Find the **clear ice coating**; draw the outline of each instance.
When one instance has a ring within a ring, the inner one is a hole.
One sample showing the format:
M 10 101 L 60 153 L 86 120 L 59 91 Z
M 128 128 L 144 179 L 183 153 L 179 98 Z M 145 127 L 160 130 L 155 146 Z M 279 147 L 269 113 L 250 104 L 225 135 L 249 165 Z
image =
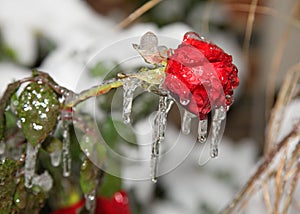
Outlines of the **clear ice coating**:
M 205 143 L 207 139 L 207 134 L 208 122 L 207 118 L 205 119 L 199 120 L 198 127 L 198 134 L 197 138 L 198 142 L 203 143 Z
M 124 80 L 123 87 L 124 91 L 123 96 L 123 113 L 122 117 L 125 124 L 129 124 L 130 122 L 130 118 L 132 107 L 132 103 L 135 89 L 140 85 L 140 80 L 139 80 L 135 78 L 128 78 Z
M 50 158 L 52 166 L 56 167 L 59 166 L 59 165 L 61 161 L 61 156 L 62 152 L 61 150 L 57 150 L 51 153 L 50 154 Z
M 181 130 L 183 134 L 188 134 L 190 133 L 191 125 L 192 118 L 196 116 L 195 115 L 185 110 L 184 109 L 183 118 L 182 116 Z
M 96 201 L 96 191 L 95 189 L 93 190 L 88 193 L 84 195 L 86 200 L 85 201 L 85 205 L 86 209 L 90 212 L 88 213 L 92 213 L 91 214 L 95 213 Z
M 151 164 L 151 177 L 153 182 L 156 182 L 157 180 L 158 165 L 160 150 L 160 144 L 164 142 L 165 134 L 167 123 L 167 115 L 171 107 L 174 102 L 171 97 L 165 96 L 160 96 L 159 99 L 159 105 L 157 113 L 154 119 L 154 124 L 153 141 L 152 145 Z
M 36 176 L 33 177 L 32 182 L 33 185 L 36 185 L 40 187 L 45 191 L 47 192 L 52 188 L 53 184 L 53 180 L 49 173 L 47 172 L 49 171 L 45 171 L 43 174 Z
M 225 121 L 226 115 L 226 111 L 225 107 L 221 107 L 215 109 L 212 119 L 211 135 L 210 148 L 210 155 L 213 159 L 214 158 L 218 156 L 218 146 L 222 136 L 223 132 L 220 131 L 222 127 L 223 122 Z
M 62 123 L 63 134 L 62 151 L 62 156 L 63 172 L 63 176 L 67 177 L 70 175 L 71 171 L 71 162 L 70 145 L 70 129 L 69 131 L 70 121 L 68 120 L 64 120 Z
M 38 152 L 39 150 L 40 144 L 36 145 L 35 147 L 30 143 L 28 142 L 26 148 L 25 168 L 24 170 L 25 182 L 25 187 L 30 188 L 32 187 L 33 183 L 32 181 L 35 174 L 36 161 Z

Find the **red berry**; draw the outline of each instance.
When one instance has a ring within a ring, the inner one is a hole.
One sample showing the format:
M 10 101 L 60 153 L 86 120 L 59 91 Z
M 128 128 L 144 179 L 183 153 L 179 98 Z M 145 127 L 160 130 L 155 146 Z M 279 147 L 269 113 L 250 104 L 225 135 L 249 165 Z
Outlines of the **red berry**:
M 114 198 L 98 198 L 97 201 L 96 214 L 121 214 L 119 213 L 126 214 L 130 214 L 129 201 L 127 196 L 125 192 L 123 191 L 119 191 L 121 192 L 116 192 L 113 197 Z
M 166 78 L 164 84 L 165 88 L 170 91 L 171 95 L 189 111 L 199 116 L 200 119 L 205 118 L 212 108 L 223 106 L 224 107 L 229 107 L 233 101 L 233 90 L 238 86 L 239 82 L 237 74 L 238 71 L 236 67 L 232 62 L 232 57 L 226 53 L 216 45 L 203 39 L 197 33 L 189 32 L 184 35 L 183 41 L 178 48 L 174 50 L 172 54 L 168 59 L 166 69 Z
M 122 191 L 115 193 L 112 198 L 98 197 L 97 200 L 95 214 L 121 214 L 119 213 L 126 214 L 130 214 L 129 200 L 126 194 L 126 192 Z M 84 206 L 85 201 L 83 198 L 82 200 L 75 204 L 69 207 L 58 210 L 52 213 L 53 214 L 77 214 L 79 210 L 83 208 Z

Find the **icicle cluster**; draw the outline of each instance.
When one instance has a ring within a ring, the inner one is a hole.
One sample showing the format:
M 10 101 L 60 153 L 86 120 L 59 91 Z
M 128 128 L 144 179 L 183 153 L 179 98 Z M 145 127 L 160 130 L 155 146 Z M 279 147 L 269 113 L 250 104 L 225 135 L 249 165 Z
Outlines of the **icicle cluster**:
M 31 188 L 33 184 L 32 181 L 33 178 L 35 174 L 36 160 L 40 145 L 41 144 L 34 146 L 30 143 L 28 141 L 26 149 L 25 169 L 24 173 L 25 175 L 25 185 L 27 188 Z
M 68 120 L 63 120 L 62 124 L 63 132 L 63 137 L 62 152 L 62 156 L 63 172 L 63 176 L 67 177 L 70 175 L 71 171 L 71 162 L 70 145 L 70 129 L 69 131 L 70 121 Z
M 151 177 L 153 182 L 157 182 L 158 166 L 160 150 L 160 145 L 164 142 L 167 123 L 167 115 L 171 107 L 174 102 L 172 98 L 168 96 L 160 96 L 159 99 L 159 105 L 158 110 L 154 119 L 154 123 L 153 140 L 152 147 L 151 160 L 152 164 L 151 168 Z
M 42 175 L 36 175 L 35 171 L 38 152 L 40 147 L 40 144 L 34 146 L 30 143 L 27 143 L 26 153 L 25 166 L 24 171 L 25 183 L 25 187 L 30 188 L 34 185 L 36 185 L 40 187 L 45 191 L 49 191 L 52 187 L 53 183 L 53 181 L 47 170 Z
M 154 119 L 153 128 L 153 137 L 151 157 L 151 177 L 152 181 L 156 182 L 158 174 L 158 167 L 160 152 L 160 146 L 164 141 L 167 122 L 167 115 L 171 107 L 174 102 L 173 98 L 166 93 L 159 97 L 159 103 L 158 110 Z M 214 109 L 212 113 L 211 131 L 210 135 L 208 139 L 208 119 L 209 118 L 205 117 L 199 120 L 198 125 L 198 134 L 197 139 L 200 143 L 204 143 L 208 140 L 209 142 L 210 146 L 210 157 L 214 158 L 218 156 L 218 146 L 222 136 L 223 132 L 224 124 L 226 116 L 226 108 L 221 106 Z M 134 92 L 139 85 L 141 85 L 141 80 L 133 78 L 128 78 L 124 81 L 123 90 L 124 88 L 123 101 L 123 120 L 126 124 L 130 123 L 130 117 L 132 106 Z M 181 130 L 183 134 L 189 134 L 191 130 L 192 119 L 198 117 L 192 113 L 187 110 L 184 110 L 182 119 Z
M 211 134 L 209 140 L 208 140 L 210 144 L 210 158 L 214 158 L 218 156 L 218 146 L 221 139 L 223 133 L 222 128 L 224 127 L 223 124 L 225 122 L 226 116 L 226 111 L 225 107 L 220 107 L 216 108 L 213 112 L 211 128 Z M 207 117 L 199 120 L 198 125 L 198 132 L 197 141 L 201 143 L 205 143 L 207 140 L 208 125 L 208 121 Z M 183 134 L 189 134 L 190 132 L 191 122 L 192 118 L 196 117 L 195 115 L 191 113 L 186 110 L 184 110 L 184 114 L 183 115 L 181 129 Z

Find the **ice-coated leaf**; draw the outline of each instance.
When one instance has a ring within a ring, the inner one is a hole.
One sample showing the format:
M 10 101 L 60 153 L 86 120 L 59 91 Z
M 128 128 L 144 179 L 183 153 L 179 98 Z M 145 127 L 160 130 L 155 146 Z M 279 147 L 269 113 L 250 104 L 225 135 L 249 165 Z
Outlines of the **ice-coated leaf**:
M 80 141 L 80 145 L 81 149 L 85 154 L 88 158 L 92 158 L 92 159 L 97 162 L 94 164 L 98 164 L 100 165 L 104 164 L 105 161 L 107 157 L 106 148 L 105 144 L 102 139 L 98 138 L 100 137 L 95 137 L 91 135 L 84 135 Z
M 27 140 L 34 146 L 44 140 L 54 128 L 57 122 L 58 117 L 60 110 L 60 105 L 57 94 L 47 85 L 34 82 L 26 86 L 20 95 L 18 100 L 19 104 L 17 108 L 18 114 L 19 119 L 21 123 L 22 129 Z
M 22 84 L 19 81 L 9 84 L 6 90 L 1 98 L 0 107 L 0 141 L 3 139 L 4 135 L 6 119 L 5 111 L 10 102 L 10 101 L 12 97 L 18 89 L 20 86 Z
M 83 194 L 87 194 L 96 188 L 96 180 L 99 174 L 98 173 L 99 171 L 92 162 L 87 159 L 86 158 L 82 164 L 80 172 L 80 183 Z
M 20 167 L 16 161 L 9 159 L 5 159 L 5 161 L 0 161 L 0 200 L 1 198 L 0 207 L 0 213 L 10 213 L 11 209 L 13 205 L 12 196 L 14 193 L 16 189 L 17 182 L 15 178 L 16 176 L 17 171 L 20 170 Z

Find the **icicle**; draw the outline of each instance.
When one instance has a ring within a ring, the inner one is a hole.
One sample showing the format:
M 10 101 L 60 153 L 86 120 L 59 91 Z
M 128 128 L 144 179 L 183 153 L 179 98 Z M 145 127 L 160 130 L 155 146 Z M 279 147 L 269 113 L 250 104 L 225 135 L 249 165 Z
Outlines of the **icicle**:
M 226 115 L 226 110 L 224 107 L 220 107 L 215 109 L 214 114 L 212 120 L 212 135 L 210 145 L 210 155 L 213 159 L 214 158 L 218 156 L 218 145 L 221 139 L 223 132 L 220 132 L 220 131 L 222 127 L 222 122 L 225 121 Z
M 89 192 L 90 193 L 85 194 L 85 205 L 86 209 L 90 212 L 88 213 L 93 213 L 91 214 L 95 213 L 96 201 L 96 191 L 95 189 Z
M 158 162 L 160 150 L 160 144 L 163 143 L 165 135 L 166 128 L 167 122 L 167 115 L 171 107 L 174 102 L 172 99 L 167 96 L 160 96 L 159 101 L 159 107 L 156 115 L 154 121 L 154 125 L 153 142 L 152 147 L 151 162 L 152 166 L 151 167 L 151 177 L 153 182 L 157 182 Z
M 183 134 L 188 134 L 190 133 L 191 125 L 192 118 L 196 116 L 195 115 L 185 110 L 184 111 L 183 117 L 182 119 L 181 130 Z
M 135 89 L 140 85 L 140 80 L 139 80 L 135 78 L 129 78 L 125 80 L 123 86 L 124 91 L 123 96 L 123 113 L 122 117 L 125 124 L 129 124 L 130 122 L 130 118 L 132 106 L 133 97 Z
M 67 177 L 70 175 L 71 171 L 71 163 L 70 146 L 70 131 L 69 129 L 70 121 L 66 120 L 64 120 L 62 125 L 63 131 L 63 135 L 62 152 L 62 156 L 63 172 L 63 176 Z
M 43 190 L 47 192 L 52 188 L 53 184 L 53 180 L 49 173 L 47 172 L 49 171 L 45 171 L 43 174 L 36 176 L 35 175 L 33 179 L 32 180 L 32 184 L 35 185 L 40 186 Z
M 35 147 L 30 143 L 28 141 L 26 151 L 25 168 L 24 175 L 25 173 L 25 187 L 30 188 L 31 188 L 33 183 L 32 182 L 33 177 L 35 174 L 35 172 L 36 160 L 40 145 L 41 144 L 36 145 Z
M 198 124 L 198 135 L 197 140 L 201 143 L 205 143 L 207 138 L 207 127 L 208 123 L 207 118 L 200 120 Z
M 56 167 L 59 166 L 59 165 L 61 161 L 61 156 L 62 152 L 61 150 L 57 150 L 51 153 L 50 154 L 50 158 L 52 166 Z

